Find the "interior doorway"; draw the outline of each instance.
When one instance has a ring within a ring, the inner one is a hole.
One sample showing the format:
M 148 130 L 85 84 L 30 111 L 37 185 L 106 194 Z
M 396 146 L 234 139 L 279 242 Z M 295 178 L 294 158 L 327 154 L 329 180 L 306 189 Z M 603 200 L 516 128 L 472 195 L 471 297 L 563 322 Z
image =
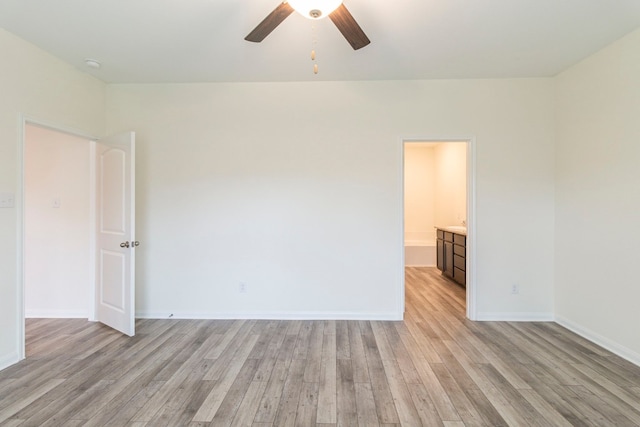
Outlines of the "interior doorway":
M 466 245 L 466 259 L 457 271 L 463 274 L 462 280 L 457 276 L 458 282 L 466 285 L 466 317 L 475 321 L 475 220 L 475 150 L 473 137 L 460 139 L 414 139 L 402 141 L 403 167 L 403 228 L 404 254 L 403 276 L 405 267 L 426 268 L 438 273 L 437 261 L 436 227 L 454 227 L 457 232 L 465 235 Z M 462 286 L 451 281 L 452 286 Z
M 21 344 L 18 359 L 24 359 L 26 350 L 25 323 L 28 317 L 86 318 L 90 321 L 98 321 L 130 336 L 135 335 L 135 248 L 140 244 L 135 238 L 135 133 L 130 131 L 99 139 L 34 121 L 23 117 L 21 121 L 19 158 L 18 249 L 19 315 L 24 321 L 19 323 L 18 337 Z
M 91 290 L 93 282 L 91 229 L 92 225 L 90 163 L 90 139 L 30 123 L 26 123 L 24 137 L 24 303 L 26 318 L 90 318 Z

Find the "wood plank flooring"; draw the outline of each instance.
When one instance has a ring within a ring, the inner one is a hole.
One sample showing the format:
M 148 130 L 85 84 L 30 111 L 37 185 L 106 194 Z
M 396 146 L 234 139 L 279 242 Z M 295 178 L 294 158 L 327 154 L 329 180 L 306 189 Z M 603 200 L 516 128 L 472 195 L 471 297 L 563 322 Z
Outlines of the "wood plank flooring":
M 407 268 L 406 317 L 402 322 L 360 321 L 198 320 L 137 320 L 137 336 L 129 339 L 99 324 L 78 320 L 29 319 L 27 323 L 27 359 L 0 372 L 0 426 L 254 426 L 452 426 L 640 426 L 640 368 L 553 323 L 471 322 L 465 319 L 465 290 L 441 277 L 433 268 Z

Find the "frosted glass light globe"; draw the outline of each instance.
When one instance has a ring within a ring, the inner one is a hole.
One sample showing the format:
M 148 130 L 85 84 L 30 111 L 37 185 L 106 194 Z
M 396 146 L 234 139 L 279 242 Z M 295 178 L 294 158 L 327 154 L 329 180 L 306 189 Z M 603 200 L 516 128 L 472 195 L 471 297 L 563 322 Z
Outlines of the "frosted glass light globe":
M 319 19 L 327 16 L 342 4 L 342 0 L 289 0 L 288 2 L 293 9 L 304 17 L 311 19 Z

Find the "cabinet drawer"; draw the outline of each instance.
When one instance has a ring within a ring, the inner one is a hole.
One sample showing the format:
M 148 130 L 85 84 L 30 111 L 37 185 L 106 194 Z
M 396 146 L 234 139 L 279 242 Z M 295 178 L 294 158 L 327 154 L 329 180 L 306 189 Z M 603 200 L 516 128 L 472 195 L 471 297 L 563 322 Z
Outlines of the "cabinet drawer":
M 464 257 L 466 257 L 466 248 L 463 246 L 458 245 L 454 245 L 454 254 Z
M 439 229 L 437 229 L 437 239 L 444 239 L 444 231 L 443 231 Z
M 449 242 L 453 242 L 453 233 L 447 232 L 445 230 L 444 235 L 444 240 Z
M 466 244 L 466 236 L 457 234 L 454 234 L 454 242 L 455 244 L 465 246 Z
M 454 272 L 453 277 L 456 282 L 464 286 L 466 286 L 466 272 L 457 268 L 454 268 Z
M 466 269 L 466 258 L 458 255 L 454 255 L 454 257 L 453 264 L 455 268 L 465 271 Z

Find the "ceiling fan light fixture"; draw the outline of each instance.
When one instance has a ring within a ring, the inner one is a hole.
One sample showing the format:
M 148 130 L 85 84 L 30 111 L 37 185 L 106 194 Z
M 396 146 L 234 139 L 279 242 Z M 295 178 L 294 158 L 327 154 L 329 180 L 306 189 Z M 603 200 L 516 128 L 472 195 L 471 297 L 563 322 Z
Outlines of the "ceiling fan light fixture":
M 288 3 L 296 12 L 309 19 L 320 19 L 329 15 L 342 4 L 342 0 L 289 0 Z

